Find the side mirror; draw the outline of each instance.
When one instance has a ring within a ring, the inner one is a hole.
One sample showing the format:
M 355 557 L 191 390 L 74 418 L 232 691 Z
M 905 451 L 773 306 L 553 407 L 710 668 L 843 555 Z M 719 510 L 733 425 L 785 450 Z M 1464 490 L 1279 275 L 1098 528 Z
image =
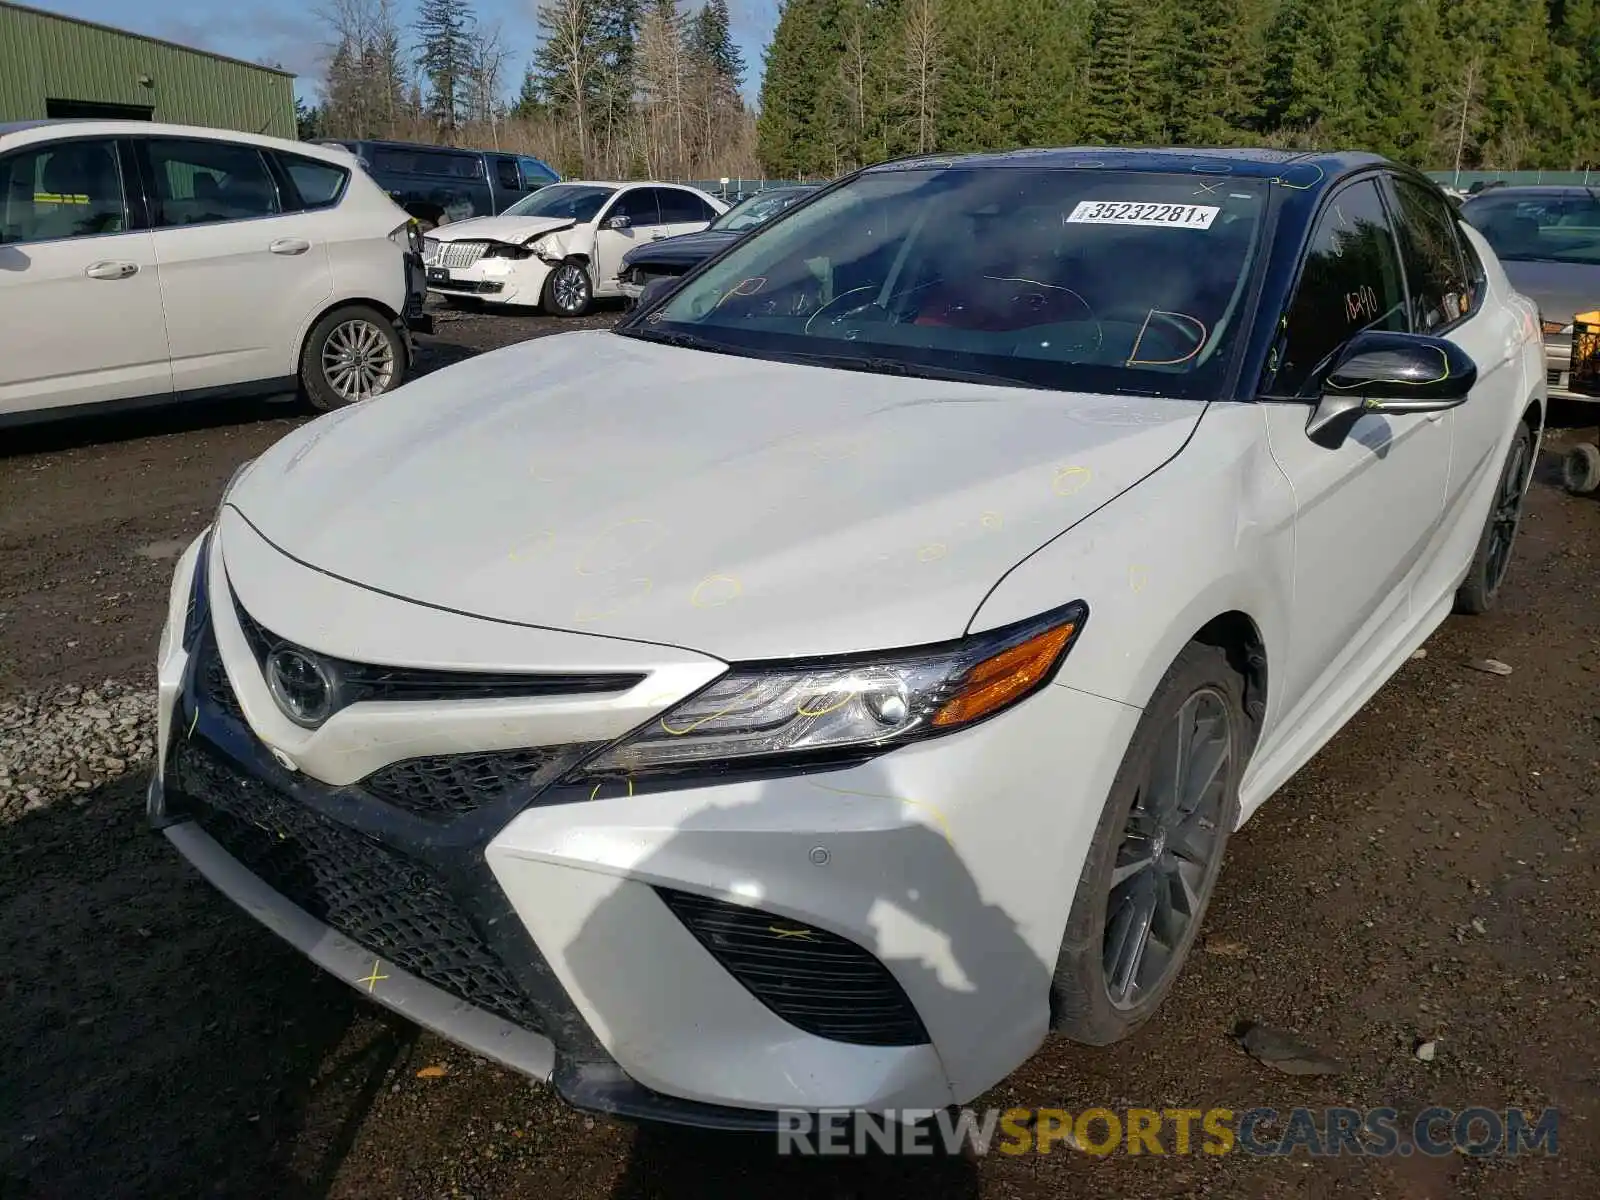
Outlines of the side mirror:
M 1341 445 L 1362 416 L 1369 414 L 1405 415 L 1438 412 L 1465 403 L 1477 379 L 1477 364 L 1457 346 L 1448 340 L 1420 335 L 1369 331 L 1356 335 L 1344 347 L 1321 377 L 1321 398 L 1307 424 L 1306 434 L 1314 443 L 1332 449 Z
M 657 277 L 650 280 L 644 287 L 637 301 L 637 307 L 642 308 L 646 307 L 672 290 L 680 280 L 676 277 Z
M 631 226 L 631 218 L 625 215 L 616 215 L 607 219 L 604 226 L 608 230 L 622 230 Z

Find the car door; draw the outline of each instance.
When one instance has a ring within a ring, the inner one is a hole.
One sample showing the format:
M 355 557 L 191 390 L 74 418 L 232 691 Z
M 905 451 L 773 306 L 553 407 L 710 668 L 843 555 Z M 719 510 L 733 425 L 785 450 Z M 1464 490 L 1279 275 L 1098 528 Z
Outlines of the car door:
M 516 158 L 508 155 L 495 155 L 490 158 L 490 181 L 493 189 L 495 213 L 499 213 L 522 198 L 525 191 Z
M 1479 376 L 1468 401 L 1450 414 L 1453 428 L 1451 464 L 1445 502 L 1445 521 L 1452 528 L 1464 522 L 1472 527 L 1463 539 L 1475 542 L 1486 512 L 1480 511 L 1486 488 L 1499 479 L 1506 439 L 1531 390 L 1523 370 L 1523 349 L 1528 334 L 1523 313 L 1501 303 L 1486 304 L 1484 271 L 1447 200 L 1433 190 L 1403 177 L 1389 180 L 1415 331 L 1447 338 L 1461 347 L 1478 365 Z M 1419 594 L 1436 598 L 1444 591 L 1453 591 L 1460 563 L 1441 555 L 1431 578 L 1418 584 Z
M 0 418 L 9 413 L 170 396 L 172 374 L 153 241 L 130 197 L 138 191 L 124 184 L 132 162 L 110 138 L 73 138 L 28 145 L 0 156 L 0 345 Z
M 1284 706 L 1283 729 L 1292 729 L 1335 688 L 1358 686 L 1388 645 L 1403 639 L 1410 625 L 1412 585 L 1435 550 L 1440 529 L 1451 451 L 1451 414 L 1363 414 L 1341 446 L 1325 449 L 1306 436 L 1306 424 L 1320 396 L 1319 375 L 1330 357 L 1353 335 L 1365 329 L 1406 332 L 1410 325 L 1398 246 L 1376 176 L 1368 175 L 1331 194 L 1315 223 L 1294 296 L 1287 310 L 1263 409 L 1272 454 L 1295 494 L 1295 568 L 1288 661 L 1273 671 L 1273 686 Z
M 254 146 L 221 140 L 153 137 L 137 139 L 152 201 L 155 248 L 172 357 L 174 390 L 181 396 L 213 390 L 269 392 L 293 387 L 303 334 L 333 293 L 333 275 L 324 234 L 325 219 L 317 212 L 287 211 L 283 193 L 265 155 Z
M 598 217 L 595 244 L 594 286 L 596 295 L 620 295 L 618 276 L 622 260 L 628 251 L 662 235 L 657 188 L 635 187 L 621 191 Z M 618 216 L 627 217 L 627 224 L 619 229 L 608 228 L 609 223 Z
M 683 188 L 663 187 L 658 189 L 662 224 L 666 227 L 665 236 L 677 236 L 704 230 L 717 215 L 714 209 L 700 196 Z

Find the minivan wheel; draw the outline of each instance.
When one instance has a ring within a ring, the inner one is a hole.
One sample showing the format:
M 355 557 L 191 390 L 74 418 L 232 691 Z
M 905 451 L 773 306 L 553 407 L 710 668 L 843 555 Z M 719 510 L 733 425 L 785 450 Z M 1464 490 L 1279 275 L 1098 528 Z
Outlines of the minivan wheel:
M 567 260 L 554 268 L 547 277 L 542 303 L 547 312 L 564 317 L 579 317 L 587 312 L 592 301 L 592 287 L 588 271 L 582 263 Z
M 318 410 L 328 411 L 383 394 L 403 383 L 406 366 L 405 349 L 394 323 L 377 309 L 364 305 L 346 305 L 325 315 L 312 330 L 301 355 L 300 381 L 310 404 Z
M 1456 595 L 1454 609 L 1459 614 L 1478 615 L 1487 612 L 1494 606 L 1509 566 L 1522 514 L 1533 459 L 1533 434 L 1526 424 L 1519 423 L 1504 463 L 1493 501 L 1467 574 Z
M 1169 992 L 1196 937 L 1219 874 L 1229 835 L 1239 819 L 1238 789 L 1250 743 L 1241 678 L 1218 647 L 1191 642 L 1173 663 L 1141 718 L 1109 794 L 1081 874 L 1051 986 L 1051 1028 L 1080 1043 L 1106 1045 L 1125 1038 L 1151 1017 Z

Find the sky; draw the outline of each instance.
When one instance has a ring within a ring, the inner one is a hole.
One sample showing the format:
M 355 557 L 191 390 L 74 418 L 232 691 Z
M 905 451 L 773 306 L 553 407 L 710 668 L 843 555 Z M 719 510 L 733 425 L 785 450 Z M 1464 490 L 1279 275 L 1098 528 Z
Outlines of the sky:
M 324 0 L 233 0 L 226 8 L 197 0 L 57 0 L 19 0 L 32 6 L 252 61 L 267 57 L 297 74 L 297 93 L 314 103 L 327 54 L 328 23 L 316 15 Z M 520 87 L 523 70 L 539 39 L 535 0 L 471 0 L 481 23 L 499 23 L 502 38 L 508 49 L 507 86 L 511 92 Z M 761 55 L 776 23 L 777 0 L 730 0 L 733 32 L 746 61 L 745 95 L 752 100 L 758 92 Z M 403 22 L 409 24 L 417 9 L 418 0 L 398 0 Z M 692 12 L 697 0 L 679 0 L 680 8 Z

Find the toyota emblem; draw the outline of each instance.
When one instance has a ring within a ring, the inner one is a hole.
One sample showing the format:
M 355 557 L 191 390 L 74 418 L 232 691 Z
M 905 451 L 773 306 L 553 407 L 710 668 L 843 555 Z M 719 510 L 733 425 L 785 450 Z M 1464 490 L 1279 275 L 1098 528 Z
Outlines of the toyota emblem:
M 266 662 L 266 673 L 269 690 L 282 711 L 296 724 L 307 727 L 319 726 L 331 713 L 334 701 L 334 684 L 325 668 L 310 654 L 291 648 L 280 648 L 271 653 Z

